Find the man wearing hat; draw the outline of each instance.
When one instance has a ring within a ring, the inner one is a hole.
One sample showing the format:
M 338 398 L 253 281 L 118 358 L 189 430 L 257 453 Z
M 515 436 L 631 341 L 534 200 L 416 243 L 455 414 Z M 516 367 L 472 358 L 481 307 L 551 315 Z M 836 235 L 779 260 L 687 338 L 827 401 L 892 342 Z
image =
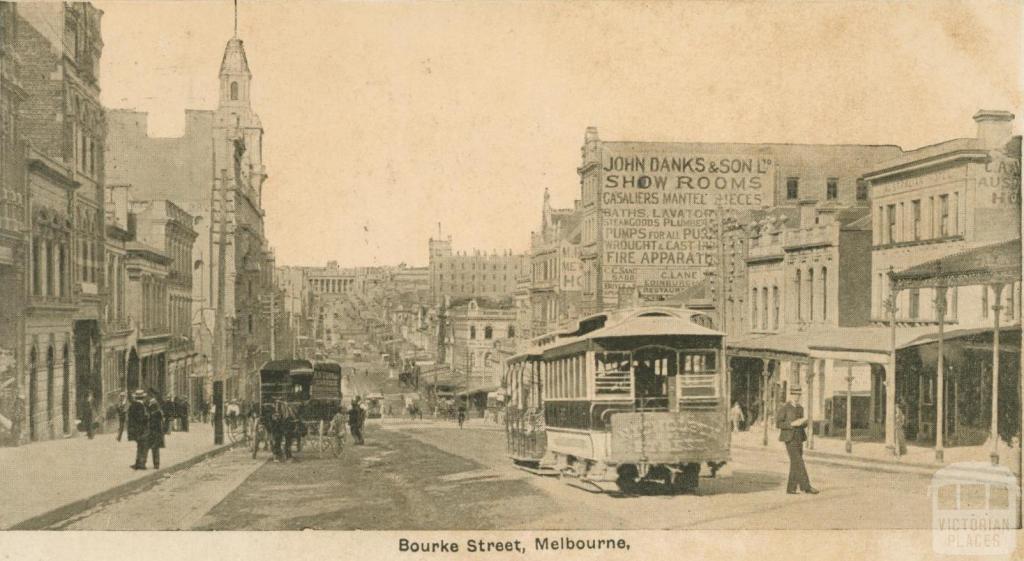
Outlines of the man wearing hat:
M 149 414 L 146 444 L 146 449 L 152 454 L 152 458 L 154 469 L 159 469 L 160 459 L 160 449 L 165 447 L 165 440 L 164 436 L 167 428 L 163 411 L 163 404 L 154 397 L 150 397 L 148 404 L 148 414 Z M 145 469 L 145 465 L 148 453 L 144 450 L 141 464 L 139 469 Z
M 118 426 L 118 431 L 116 439 L 119 443 L 120 442 L 125 431 L 127 420 L 127 414 L 130 403 L 126 392 L 120 392 L 119 396 L 120 400 L 117 406 Z
M 785 443 L 790 462 L 789 475 L 787 485 L 787 493 L 796 494 L 798 490 L 810 494 L 817 494 L 819 491 L 811 486 L 802 455 L 803 449 L 803 443 L 806 439 L 805 428 L 808 420 L 805 416 L 803 407 L 798 403 L 801 392 L 800 387 L 790 388 L 787 401 L 784 406 L 780 408 L 776 416 L 777 426 L 780 430 L 779 441 Z
M 364 420 L 363 411 L 358 396 L 352 400 L 352 406 L 349 412 L 349 424 L 351 433 L 356 444 L 362 445 L 364 442 L 362 433 Z
M 131 402 L 128 406 L 127 413 L 127 431 L 129 441 L 135 441 L 137 445 L 136 460 L 134 464 L 129 467 L 133 469 L 144 469 L 147 455 L 149 415 L 144 402 L 146 395 L 145 391 L 138 389 L 133 392 Z

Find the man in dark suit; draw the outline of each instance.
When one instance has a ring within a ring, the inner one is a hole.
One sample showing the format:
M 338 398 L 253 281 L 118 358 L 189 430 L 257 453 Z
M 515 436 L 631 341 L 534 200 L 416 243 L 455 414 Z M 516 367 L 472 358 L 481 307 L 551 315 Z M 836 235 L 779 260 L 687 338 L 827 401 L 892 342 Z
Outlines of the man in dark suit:
M 790 462 L 789 475 L 787 485 L 787 493 L 796 494 L 798 489 L 804 493 L 817 494 L 819 491 L 811 486 L 803 459 L 803 443 L 806 439 L 805 428 L 808 421 L 800 404 L 795 402 L 800 397 L 800 388 L 792 388 L 789 393 L 789 398 L 784 406 L 780 408 L 776 416 L 776 423 L 780 431 L 779 440 L 785 443 Z
M 147 446 L 147 450 L 151 452 L 154 469 L 159 469 L 160 465 L 160 449 L 165 446 L 165 433 L 166 425 L 164 417 L 163 406 L 155 397 L 151 397 L 148 406 L 149 420 L 148 418 Z M 140 469 L 145 469 L 147 455 L 145 451 Z
M 135 390 L 127 410 L 127 433 L 129 441 L 135 441 L 137 445 L 136 460 L 134 464 L 129 467 L 133 469 L 145 469 L 145 465 L 147 456 L 149 416 L 147 408 L 144 402 L 146 395 L 143 390 Z

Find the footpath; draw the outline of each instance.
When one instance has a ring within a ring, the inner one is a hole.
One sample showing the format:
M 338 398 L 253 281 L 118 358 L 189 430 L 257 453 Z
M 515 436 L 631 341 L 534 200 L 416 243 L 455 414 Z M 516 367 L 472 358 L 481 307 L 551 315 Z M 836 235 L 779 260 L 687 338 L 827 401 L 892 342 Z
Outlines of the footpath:
M 951 466 L 967 471 L 976 471 L 983 464 L 990 464 L 991 446 L 966 446 L 945 448 L 943 462 L 936 462 L 934 448 L 908 445 L 906 453 L 898 457 L 891 454 L 882 442 L 852 442 L 851 452 L 847 452 L 845 438 L 825 437 L 815 435 L 812 449 L 810 443 L 804 444 L 804 457 L 806 462 L 827 464 L 868 470 L 918 474 L 924 476 L 932 476 L 940 469 Z M 778 431 L 773 429 L 768 430 L 767 446 L 764 445 L 763 426 L 754 426 L 751 430 L 732 433 L 732 448 L 747 451 L 768 451 L 785 455 L 784 445 L 778 440 Z M 1008 468 L 1015 473 L 1020 474 L 1020 450 L 1000 446 L 1000 465 Z
M 172 432 L 166 436 L 166 447 L 161 450 L 161 469 L 154 470 L 150 461 L 148 470 L 134 470 L 129 467 L 135 460 L 136 444 L 124 438 L 119 443 L 113 433 L 97 434 L 91 441 L 82 432 L 73 437 L 33 443 L 15 447 L 0 448 L 0 502 L 5 508 L 0 511 L 0 529 L 26 530 L 41 529 L 81 511 L 154 482 L 164 475 L 186 468 L 229 448 L 231 443 L 215 447 L 212 425 L 192 422 L 189 432 Z

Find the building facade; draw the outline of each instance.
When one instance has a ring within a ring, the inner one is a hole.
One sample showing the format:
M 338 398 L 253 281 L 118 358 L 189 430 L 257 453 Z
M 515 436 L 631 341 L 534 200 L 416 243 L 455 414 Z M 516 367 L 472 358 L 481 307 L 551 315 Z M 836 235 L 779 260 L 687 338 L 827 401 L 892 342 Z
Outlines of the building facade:
M 529 257 L 521 254 L 515 254 L 510 251 L 486 253 L 479 251 L 467 252 L 452 252 L 452 241 L 450 236 L 447 238 L 429 239 L 429 250 L 430 290 L 432 302 L 436 305 L 442 303 L 445 298 L 454 299 L 477 297 L 498 298 L 512 295 L 516 289 L 517 278 L 529 266 Z
M 531 277 L 530 300 L 532 311 L 531 333 L 544 334 L 577 318 L 582 288 L 582 262 L 580 258 L 581 229 L 579 203 L 570 209 L 553 209 L 550 204 L 550 194 L 545 191 L 540 230 L 531 235 L 530 272 Z
M 22 438 L 25 415 L 25 390 L 23 386 L 26 357 L 22 340 L 24 315 L 26 303 L 27 251 L 26 239 L 27 211 L 26 170 L 26 147 L 21 138 L 18 115 L 21 104 L 26 95 L 20 79 L 20 60 L 15 51 L 18 22 L 16 3 L 0 3 L 0 291 L 6 295 L 6 303 L 0 311 L 0 446 L 19 444 Z
M 18 59 L 23 94 L 16 124 L 24 140 L 33 146 L 27 158 L 27 252 L 27 297 L 21 342 L 25 359 L 25 375 L 19 386 L 26 402 L 21 440 L 38 440 L 76 433 L 79 412 L 91 394 L 102 408 L 101 341 L 100 323 L 105 286 L 103 275 L 104 254 L 104 170 L 102 152 L 106 129 L 99 97 L 98 68 L 103 45 L 100 33 L 101 11 L 86 3 L 27 3 L 16 6 L 14 53 Z
M 596 128 L 587 128 L 579 171 L 581 187 L 581 257 L 583 264 L 582 310 L 584 314 L 615 308 L 620 294 L 638 293 L 643 299 L 670 297 L 705 281 L 708 274 L 715 274 L 721 248 L 719 241 L 727 213 L 743 214 L 763 208 L 796 207 L 802 202 L 815 201 L 840 207 L 868 206 L 868 190 L 860 176 L 879 162 L 898 156 L 902 151 L 894 146 L 625 142 L 601 141 Z
M 166 288 L 161 297 L 166 309 L 163 320 L 168 330 L 166 365 L 167 377 L 161 384 L 165 389 L 163 395 L 165 399 L 192 396 L 196 391 L 190 386 L 203 383 L 198 375 L 204 372 L 202 361 L 195 350 L 191 325 L 192 269 L 193 244 L 197 236 L 193 226 L 194 218 L 169 200 L 150 200 L 146 201 L 131 201 L 131 212 L 135 225 L 135 240 L 157 249 L 169 259 L 166 278 Z
M 484 390 L 492 391 L 501 386 L 501 371 L 502 357 L 498 342 L 516 339 L 515 322 L 515 309 L 510 305 L 482 299 L 470 299 L 467 301 L 455 302 L 447 311 L 451 334 L 451 348 L 447 354 L 452 368 L 462 380 L 460 385 L 471 393 Z
M 214 378 L 227 381 L 228 397 L 240 397 L 248 391 L 247 381 L 269 356 L 270 341 L 263 307 L 273 283 L 273 255 L 265 237 L 261 196 L 267 174 L 262 162 L 263 127 L 251 104 L 252 76 L 242 41 L 236 36 L 227 42 L 219 69 L 220 91 L 216 110 L 187 110 L 185 132 L 180 138 L 153 138 L 148 135 L 146 114 L 127 110 L 111 110 L 106 114 L 110 132 L 106 147 L 108 184 L 130 186 L 135 197 L 141 200 L 169 199 L 194 219 L 197 236 L 189 259 L 192 278 L 190 319 L 195 342 L 205 360 L 209 360 Z

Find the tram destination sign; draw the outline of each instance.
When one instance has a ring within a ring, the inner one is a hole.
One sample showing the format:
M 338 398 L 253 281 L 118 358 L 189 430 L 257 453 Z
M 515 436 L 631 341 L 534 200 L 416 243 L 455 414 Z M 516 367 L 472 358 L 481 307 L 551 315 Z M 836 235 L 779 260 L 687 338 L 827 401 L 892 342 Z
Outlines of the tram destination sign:
M 723 461 L 728 459 L 728 433 L 725 416 L 720 410 L 706 411 L 661 412 L 643 413 L 619 413 L 611 416 L 611 456 L 613 461 L 620 462 L 646 461 L 660 463 L 675 463 L 697 459 L 701 461 Z
M 708 153 L 691 151 L 686 144 L 605 143 L 603 147 L 600 196 L 603 241 L 602 256 L 605 302 L 615 302 L 620 289 L 639 289 L 642 296 L 670 296 L 704 280 L 706 273 L 717 263 L 719 212 L 726 209 L 740 210 L 761 208 L 772 204 L 775 190 L 775 161 L 772 155 L 753 150 L 749 153 Z

